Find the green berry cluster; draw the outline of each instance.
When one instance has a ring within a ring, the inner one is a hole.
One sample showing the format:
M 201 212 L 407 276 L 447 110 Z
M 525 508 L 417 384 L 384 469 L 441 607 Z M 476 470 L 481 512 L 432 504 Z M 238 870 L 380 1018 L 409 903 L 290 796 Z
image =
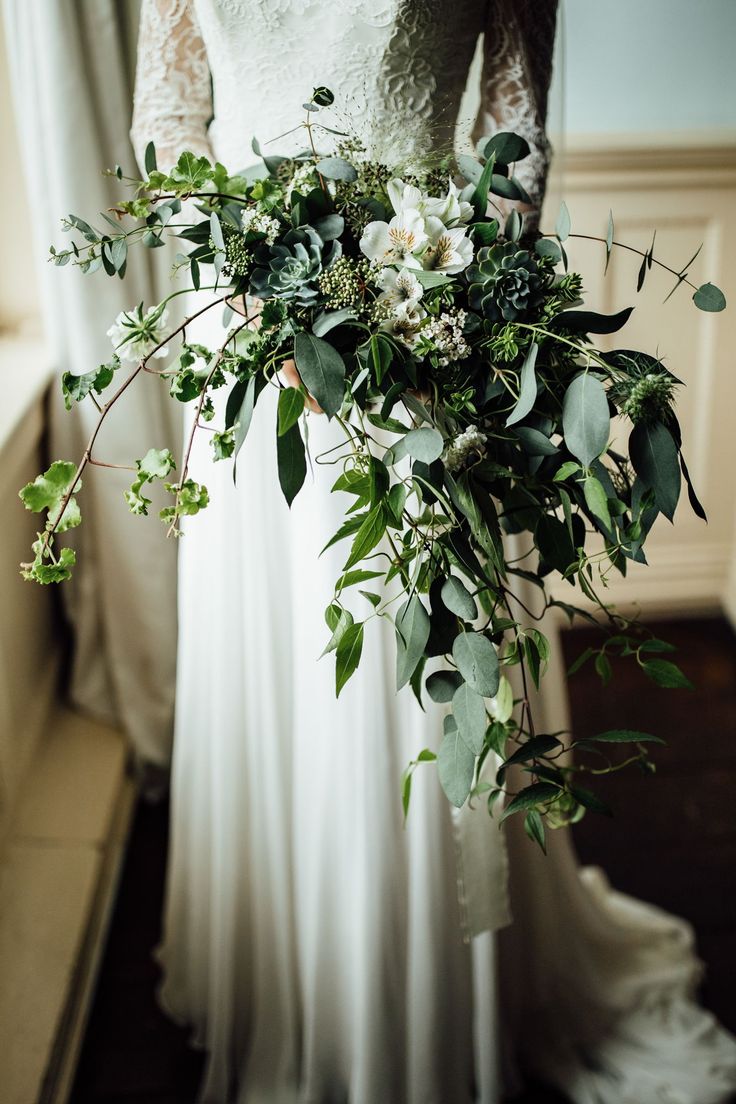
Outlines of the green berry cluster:
M 321 273 L 317 282 L 328 309 L 356 308 L 362 305 L 365 291 L 365 284 L 371 265 L 364 259 L 353 259 L 342 255 L 326 270 Z
M 248 275 L 253 264 L 253 256 L 245 241 L 243 233 L 235 228 L 223 223 L 222 228 L 225 247 L 225 263 L 222 270 L 225 277 L 231 279 L 240 276 Z M 210 244 L 214 250 L 215 246 L 210 238 Z

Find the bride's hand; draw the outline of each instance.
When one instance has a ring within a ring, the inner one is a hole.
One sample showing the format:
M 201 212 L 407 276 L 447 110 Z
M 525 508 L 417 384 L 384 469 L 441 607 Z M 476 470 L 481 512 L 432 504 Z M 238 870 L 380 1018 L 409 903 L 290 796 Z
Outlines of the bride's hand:
M 302 382 L 293 359 L 289 359 L 283 362 L 280 374 L 288 387 L 292 387 L 298 389 L 302 386 Z M 307 401 L 308 408 L 314 413 L 323 414 L 324 412 L 314 398 L 308 394 Z

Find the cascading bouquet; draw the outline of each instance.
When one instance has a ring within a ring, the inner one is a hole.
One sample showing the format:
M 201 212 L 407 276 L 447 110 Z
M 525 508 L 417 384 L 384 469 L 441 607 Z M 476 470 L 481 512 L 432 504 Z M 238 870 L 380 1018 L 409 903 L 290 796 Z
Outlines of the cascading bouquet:
M 346 496 L 345 521 L 329 543 L 345 542 L 347 553 L 326 618 L 338 693 L 359 665 L 366 621 L 350 611 L 358 587 L 372 616 L 392 617 L 396 631 L 397 685 L 450 705 L 438 754 L 427 750 L 407 768 L 402 793 L 406 808 L 416 763 L 437 760 L 440 781 L 453 806 L 484 793 L 490 809 L 504 795 L 503 817 L 522 811 L 529 835 L 544 847 L 544 817 L 554 827 L 604 805 L 577 777 L 624 766 L 610 756 L 613 744 L 634 744 L 627 761 L 651 770 L 648 733 L 612 730 L 585 741 L 535 730 L 528 694 L 549 660 L 549 643 L 512 587 L 521 579 L 539 588 L 544 606 L 587 617 L 594 602 L 610 632 L 598 650 L 585 652 L 607 682 L 610 655 L 631 656 L 658 686 L 687 686 L 664 641 L 609 609 L 595 587 L 612 568 L 625 574 L 628 559 L 645 564 L 644 543 L 659 513 L 672 521 L 684 476 L 693 510 L 704 517 L 688 476 L 673 400 L 678 380 L 657 357 L 627 348 L 600 352 L 589 335 L 612 334 L 626 324 L 631 308 L 609 317 L 581 308 L 582 278 L 568 269 L 564 245 L 571 227 L 564 203 L 553 234 L 525 233 L 524 217 L 515 210 L 499 219 L 494 200 L 529 201 L 513 169 L 530 151 L 523 137 L 503 132 L 479 141 L 477 153 L 401 172 L 371 160 L 358 140 L 319 124 L 315 113 L 334 102 L 331 91 L 320 87 L 305 106 L 306 151 L 294 158 L 264 156 L 261 169 L 231 177 L 222 165 L 184 151 L 170 173 L 158 170 L 152 144 L 145 155 L 146 180 L 128 179 L 135 196 L 106 214 L 103 232 L 73 215 L 64 224 L 84 240 L 52 255 L 52 261 L 123 278 L 130 246 L 160 247 L 168 236 L 189 242 L 189 251 L 176 257 L 203 303 L 182 325 L 167 327 L 167 304 L 180 290 L 146 311 L 142 305 L 119 316 L 109 333 L 116 351 L 109 362 L 84 375 L 62 377 L 66 405 L 86 399 L 98 405 L 99 420 L 79 464 L 59 460 L 19 493 L 27 508 L 48 513 L 23 576 L 44 584 L 69 578 L 76 555 L 56 537 L 81 522 L 77 494 L 106 415 L 140 373 L 154 373 L 167 383 L 173 399 L 196 405 L 181 467 L 168 449 L 152 449 L 136 462 L 127 500 L 133 514 L 148 513 L 147 486 L 161 480 L 172 501 L 160 513 L 171 534 L 178 534 L 180 519 L 206 508 L 209 492 L 188 475 L 194 434 L 209 429 L 214 460 L 236 459 L 264 388 L 278 388 L 276 433 L 280 485 L 289 505 L 304 483 L 307 467 L 306 412 L 316 407 L 345 431 L 340 474 L 332 490 Z M 188 323 L 224 303 L 224 340 L 216 351 L 186 340 Z M 690 263 L 672 275 L 694 288 L 694 305 L 709 312 L 724 309 L 724 296 L 712 283 L 695 288 L 686 277 Z M 589 601 L 587 609 L 550 597 L 545 580 L 557 573 Z M 628 445 L 613 446 L 610 423 L 617 414 L 631 423 Z M 515 792 L 505 785 L 511 763 L 527 774 L 528 784 Z M 524 696 L 516 701 L 505 669 L 519 664 Z M 637 291 L 656 260 L 651 247 L 642 257 Z M 230 388 L 219 426 L 212 391 Z M 258 302 L 258 326 L 232 308 Z M 492 751 L 502 761 L 495 774 L 480 771 Z M 335 152 L 321 157 L 316 144 L 327 134 Z M 618 245 L 610 217 L 605 257 Z

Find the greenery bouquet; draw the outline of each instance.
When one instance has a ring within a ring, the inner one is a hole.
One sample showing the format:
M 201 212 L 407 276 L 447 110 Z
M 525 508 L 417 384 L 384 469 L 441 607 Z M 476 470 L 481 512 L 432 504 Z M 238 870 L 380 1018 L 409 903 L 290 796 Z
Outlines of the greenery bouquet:
M 319 410 L 345 434 L 333 491 L 345 498 L 345 520 L 330 542 L 345 544 L 345 561 L 327 610 L 326 651 L 335 654 L 337 694 L 359 665 L 367 621 L 391 617 L 395 627 L 398 684 L 445 705 L 445 735 L 437 753 L 427 750 L 406 769 L 403 796 L 408 807 L 412 773 L 418 762 L 437 760 L 440 782 L 454 806 L 482 794 L 491 809 L 503 795 L 503 817 L 522 811 L 528 833 L 544 847 L 545 819 L 554 827 L 604 803 L 578 779 L 634 761 L 647 770 L 651 734 L 614 729 L 584 741 L 535 729 L 529 697 L 548 663 L 550 644 L 515 589 L 521 579 L 539 589 L 543 607 L 558 606 L 572 619 L 597 607 L 609 632 L 599 649 L 586 652 L 606 682 L 611 654 L 630 655 L 659 686 L 687 685 L 664 642 L 608 607 L 598 594 L 607 573 L 644 560 L 646 538 L 660 513 L 672 521 L 684 479 L 692 508 L 704 518 L 689 477 L 673 400 L 679 382 L 658 357 L 626 348 L 599 351 L 594 336 L 619 331 L 631 309 L 607 317 L 583 307 L 581 276 L 568 270 L 565 248 L 571 221 L 563 203 L 554 233 L 525 232 L 524 216 L 514 208 L 502 218 L 495 204 L 529 201 L 514 168 L 530 151 L 523 137 L 503 132 L 480 140 L 475 154 L 398 169 L 373 161 L 358 140 L 319 123 L 333 93 L 320 87 L 305 106 L 305 151 L 295 157 L 263 156 L 261 168 L 232 177 L 223 165 L 184 151 L 172 171 L 161 171 L 149 144 L 143 181 L 125 177 L 135 194 L 102 216 L 102 231 L 74 215 L 64 225 L 82 239 L 51 255 L 54 263 L 124 278 L 130 247 L 159 248 L 168 237 L 189 243 L 175 264 L 186 270 L 202 304 L 180 326 L 167 324 L 168 301 L 122 313 L 108 331 L 115 351 L 109 362 L 81 376 L 63 375 L 66 402 L 95 402 L 100 417 L 80 462 L 58 461 L 19 493 L 26 506 L 47 516 L 23 575 L 42 584 L 66 580 L 76 555 L 58 539 L 81 520 L 77 498 L 86 466 L 101 463 L 94 448 L 109 410 L 143 372 L 156 374 L 176 401 L 195 404 L 180 466 L 167 448 L 153 448 L 135 462 L 127 501 L 133 514 L 147 515 L 149 484 L 161 480 L 172 501 L 160 512 L 170 534 L 178 535 L 181 519 L 207 507 L 209 491 L 188 474 L 194 434 L 210 432 L 213 461 L 236 460 L 265 389 L 278 388 L 276 435 L 280 487 L 290 505 L 307 476 L 309 417 Z M 219 305 L 225 313 L 222 343 L 216 350 L 186 340 L 191 320 Z M 726 300 L 711 283 L 693 289 L 696 308 L 719 312 Z M 551 598 L 546 581 L 558 575 L 568 582 L 573 602 Z M 518 764 L 528 782 L 515 792 L 506 785 L 509 764 Z M 652 247 L 640 256 L 639 289 L 656 260 Z M 519 665 L 522 700 L 515 700 L 507 670 Z M 602 244 L 608 259 L 616 243 L 612 217 Z M 211 393 L 229 389 L 218 416 Z M 676 286 L 686 283 L 689 264 L 673 274 Z M 630 744 L 622 763 L 611 745 Z M 611 420 L 624 419 L 614 445 Z M 333 152 L 323 157 L 317 147 L 327 140 Z

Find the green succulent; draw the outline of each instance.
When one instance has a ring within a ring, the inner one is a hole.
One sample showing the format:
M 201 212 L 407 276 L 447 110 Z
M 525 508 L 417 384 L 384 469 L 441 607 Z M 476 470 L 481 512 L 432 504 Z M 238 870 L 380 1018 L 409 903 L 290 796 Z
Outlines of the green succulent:
M 470 306 L 481 313 L 491 322 L 512 322 L 518 320 L 540 305 L 543 301 L 544 277 L 536 260 L 527 250 L 521 249 L 516 243 L 508 242 L 501 245 L 485 246 L 478 251 L 476 262 L 467 270 Z
M 272 246 L 260 246 L 255 253 L 258 265 L 251 274 L 250 285 L 251 294 L 261 299 L 278 298 L 294 301 L 305 306 L 311 305 L 319 295 L 318 277 L 323 270 L 328 268 L 342 254 L 339 241 L 333 241 L 326 245 L 312 227 L 305 226 L 289 231 L 279 243 Z

